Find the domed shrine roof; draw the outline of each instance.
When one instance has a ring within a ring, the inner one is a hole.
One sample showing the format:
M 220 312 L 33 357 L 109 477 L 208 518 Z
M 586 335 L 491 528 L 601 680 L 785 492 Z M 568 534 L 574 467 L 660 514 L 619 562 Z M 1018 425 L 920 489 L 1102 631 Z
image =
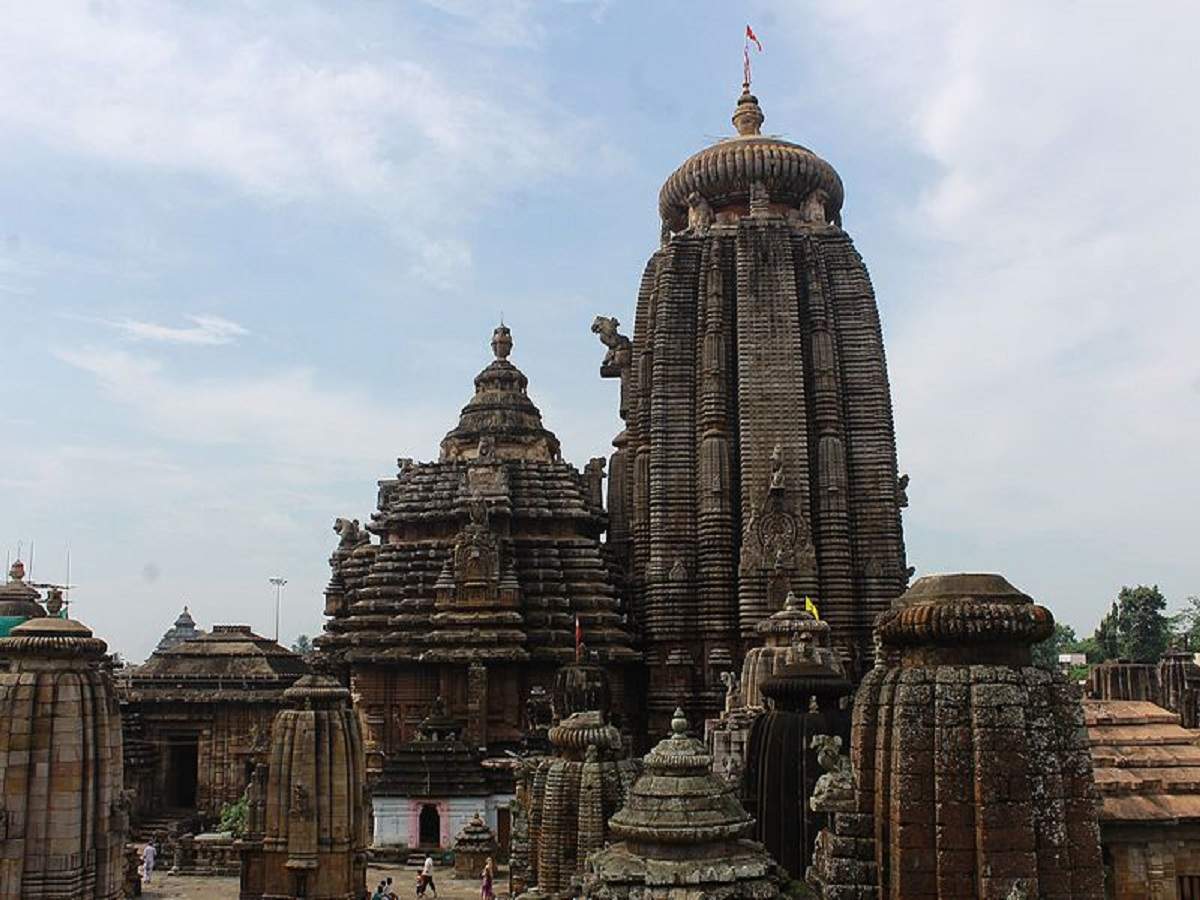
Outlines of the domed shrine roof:
M 728 207 L 748 207 L 752 183 L 759 182 L 764 186 L 773 203 L 800 209 L 815 193 L 821 196 L 828 220 L 838 222 L 844 197 L 842 181 L 830 164 L 805 147 L 761 132 L 764 117 L 756 97 L 746 88 L 739 99 L 732 120 L 738 133 L 697 152 L 675 170 L 660 189 L 659 208 L 661 219 L 674 231 L 684 230 L 688 219 L 689 197 L 697 193 L 718 213 Z
M 156 650 L 146 662 L 132 671 L 129 681 L 133 694 L 141 699 L 151 699 L 160 694 L 192 701 L 278 699 L 286 689 L 311 670 L 302 657 L 273 641 L 255 634 L 247 625 L 215 625 L 212 632 L 178 644 L 165 650 Z
M 40 602 L 40 593 L 25 582 L 25 567 L 22 561 L 18 560 L 11 565 L 8 575 L 9 580 L 0 586 L 0 637 L 6 634 L 26 620 L 46 616 L 46 611 Z
M 527 394 L 528 378 L 508 360 L 513 344 L 510 328 L 501 324 L 494 330 L 491 345 L 495 358 L 474 380 L 475 394 L 463 409 L 459 423 L 442 441 L 441 456 L 442 461 L 475 458 L 491 455 L 501 459 L 531 459 L 547 461 L 560 458 L 560 446 L 557 438 L 543 426 L 540 412 Z

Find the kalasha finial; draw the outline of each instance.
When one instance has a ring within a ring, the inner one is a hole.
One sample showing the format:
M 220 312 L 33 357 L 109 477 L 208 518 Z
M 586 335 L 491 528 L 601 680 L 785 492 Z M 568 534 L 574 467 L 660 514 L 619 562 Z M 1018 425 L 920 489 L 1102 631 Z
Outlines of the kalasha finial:
M 751 136 L 761 134 L 761 127 L 765 118 L 755 96 L 749 92 L 749 85 L 744 85 L 743 92 L 739 98 L 731 120 L 740 136 Z
M 19 558 L 12 563 L 9 572 L 9 578 L 14 581 L 22 581 L 26 572 L 24 563 Z
M 492 338 L 491 345 L 494 354 L 497 359 L 507 359 L 511 351 L 513 344 L 510 329 L 502 323 L 494 330 Z
M 685 736 L 688 730 L 688 721 L 682 708 L 677 707 L 673 715 L 671 722 L 671 729 L 674 736 Z

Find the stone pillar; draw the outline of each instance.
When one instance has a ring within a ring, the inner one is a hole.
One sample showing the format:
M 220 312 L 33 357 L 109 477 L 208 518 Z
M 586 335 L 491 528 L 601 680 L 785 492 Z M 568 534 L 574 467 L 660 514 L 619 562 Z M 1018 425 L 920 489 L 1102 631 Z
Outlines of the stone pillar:
M 832 778 L 854 783 L 842 786 L 817 784 L 815 794 L 847 800 L 819 808 L 832 814 L 832 826 L 821 832 L 808 880 L 825 897 L 934 898 L 945 900 L 1007 900 L 1016 896 L 1049 900 L 1099 900 L 1103 895 L 1103 875 L 1091 761 L 1078 691 L 1063 675 L 1032 666 L 1030 646 L 1053 633 L 1053 616 L 998 575 L 937 575 L 920 579 L 876 622 L 886 661 L 867 674 L 854 699 L 850 763 L 820 759 Z
M 124 877 L 123 849 L 128 825 L 128 805 L 123 795 L 122 736 L 118 706 L 109 674 L 101 665 L 107 646 L 79 621 L 36 617 L 13 629 L 9 637 L 0 638 L 0 784 L 1 788 L 0 897 L 28 900 L 110 900 L 121 896 Z

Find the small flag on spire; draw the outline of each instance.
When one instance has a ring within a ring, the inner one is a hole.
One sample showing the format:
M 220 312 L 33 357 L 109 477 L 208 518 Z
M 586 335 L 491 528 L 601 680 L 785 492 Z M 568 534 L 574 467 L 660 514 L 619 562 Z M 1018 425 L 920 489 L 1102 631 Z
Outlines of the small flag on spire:
M 804 604 L 805 611 L 811 614 L 815 619 L 820 620 L 820 618 L 817 606 L 811 598 L 806 595 L 804 599 Z
M 762 52 L 762 46 L 751 26 L 747 23 L 745 34 L 745 39 L 743 51 L 744 65 L 744 88 L 748 93 L 751 82 L 751 67 L 749 51 L 750 42 L 753 42 L 756 47 L 758 52 Z

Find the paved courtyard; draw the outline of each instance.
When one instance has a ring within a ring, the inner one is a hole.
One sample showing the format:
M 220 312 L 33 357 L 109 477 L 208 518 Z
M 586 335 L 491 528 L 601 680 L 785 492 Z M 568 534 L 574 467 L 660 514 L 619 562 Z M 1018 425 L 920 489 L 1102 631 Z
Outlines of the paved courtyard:
M 154 900 L 238 900 L 238 878 L 171 876 L 156 872 L 154 884 L 143 890 L 142 896 Z M 452 877 L 452 869 L 440 867 L 435 874 L 435 882 L 438 888 L 438 900 L 479 900 L 479 883 L 474 880 L 459 880 Z M 375 884 L 387 877 L 392 877 L 398 895 L 402 898 L 415 898 L 416 866 L 368 869 L 368 887 L 373 890 Z M 507 870 L 497 879 L 496 888 L 499 895 L 507 886 Z M 432 898 L 432 894 L 427 893 L 426 898 Z

